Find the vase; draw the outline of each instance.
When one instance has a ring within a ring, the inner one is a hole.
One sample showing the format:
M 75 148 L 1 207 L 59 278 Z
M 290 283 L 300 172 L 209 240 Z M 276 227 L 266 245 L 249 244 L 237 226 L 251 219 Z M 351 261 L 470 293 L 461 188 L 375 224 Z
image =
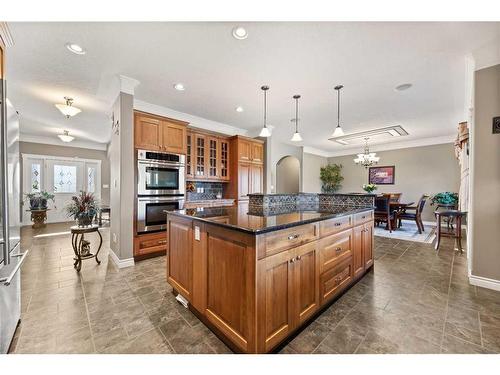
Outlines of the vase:
M 77 218 L 77 222 L 79 227 L 83 227 L 90 226 L 92 223 L 93 216 L 89 216 L 85 215 L 87 216 L 82 216 Z

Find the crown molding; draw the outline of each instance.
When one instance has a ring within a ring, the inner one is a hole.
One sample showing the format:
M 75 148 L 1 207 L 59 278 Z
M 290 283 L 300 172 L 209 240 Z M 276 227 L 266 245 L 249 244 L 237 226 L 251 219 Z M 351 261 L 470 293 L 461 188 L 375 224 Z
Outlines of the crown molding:
M 140 83 L 141 82 L 137 80 L 123 75 L 119 75 L 120 85 L 120 92 L 126 93 L 127 94 L 134 95 L 135 89 Z
M 378 152 L 395 150 L 400 149 L 435 145 L 442 144 L 453 143 L 457 135 L 453 134 L 444 136 L 423 138 L 405 141 L 374 145 L 370 146 L 370 151 Z M 364 146 L 354 148 L 350 148 L 336 151 L 327 151 L 310 147 L 304 146 L 302 152 L 325 157 L 335 157 L 353 155 L 364 151 Z
M 226 124 L 210 120 L 178 111 L 165 107 L 145 102 L 140 100 L 134 99 L 134 109 L 144 112 L 166 117 L 186 122 L 191 126 L 198 128 L 228 135 L 248 135 L 248 130 L 236 127 Z
M 13 46 L 14 42 L 8 26 L 6 22 L 0 22 L 0 38 L 5 46 L 5 47 L 9 47 Z
M 20 142 L 27 142 L 59 146 L 90 149 L 102 151 L 107 151 L 107 143 L 102 143 L 87 141 L 75 140 L 71 142 L 63 142 L 56 137 L 50 137 L 30 134 L 24 133 L 20 133 Z

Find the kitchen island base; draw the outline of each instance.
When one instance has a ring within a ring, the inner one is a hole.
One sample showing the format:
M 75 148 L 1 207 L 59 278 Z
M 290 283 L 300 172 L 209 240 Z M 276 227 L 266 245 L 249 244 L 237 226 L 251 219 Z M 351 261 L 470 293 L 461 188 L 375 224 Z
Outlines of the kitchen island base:
M 287 225 L 267 225 L 265 230 L 249 231 L 245 225 L 231 225 L 236 219 L 230 215 L 241 215 L 237 208 L 224 211 L 227 215 L 218 214 L 214 222 L 182 214 L 168 214 L 167 222 L 169 237 L 167 269 L 167 279 L 174 289 L 189 301 L 190 309 L 234 351 L 245 353 L 268 353 L 274 351 L 302 329 L 373 267 L 373 211 L 369 209 L 343 209 L 316 221 L 305 220 L 303 214 L 295 213 L 300 219 L 287 217 Z M 267 220 L 262 217 L 247 215 L 247 220 Z

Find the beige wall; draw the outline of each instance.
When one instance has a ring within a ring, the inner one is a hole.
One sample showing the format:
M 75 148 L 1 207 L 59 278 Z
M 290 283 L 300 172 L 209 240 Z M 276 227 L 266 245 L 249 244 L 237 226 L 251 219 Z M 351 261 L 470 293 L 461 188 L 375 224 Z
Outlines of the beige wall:
M 446 144 L 410 148 L 380 152 L 376 152 L 380 158 L 379 166 L 395 166 L 395 185 L 379 185 L 377 193 L 390 192 L 399 192 L 403 193 L 401 200 L 405 202 L 416 201 L 425 193 L 432 195 L 439 192 L 446 191 L 458 192 L 459 188 L 460 172 L 459 165 L 454 154 L 454 147 L 452 143 Z M 368 169 L 357 165 L 353 161 L 354 155 L 330 158 L 329 162 L 343 165 L 342 174 L 344 178 L 340 192 L 362 192 L 362 185 L 368 182 Z M 434 221 L 434 207 L 427 204 L 423 211 L 423 221 Z
M 302 159 L 302 147 L 295 146 L 286 144 L 279 141 L 272 136 L 266 139 L 265 150 L 266 165 L 265 172 L 265 193 L 271 193 L 276 192 L 276 170 L 277 164 L 284 156 L 295 156 L 300 162 Z
M 303 167 L 302 170 L 302 176 L 303 186 L 301 190 L 304 192 L 317 193 L 321 192 L 322 184 L 320 178 L 320 168 L 326 166 L 328 163 L 328 159 L 324 157 L 307 153 L 303 153 L 302 162 Z
M 500 281 L 500 151 L 500 134 L 492 134 L 492 118 L 500 115 L 500 64 L 492 67 L 480 70 L 475 73 L 475 89 L 474 120 L 471 137 L 472 141 L 471 150 L 472 156 L 471 175 L 471 216 L 469 217 L 472 222 L 471 239 L 472 266 L 471 275 Z
M 276 193 L 298 193 L 300 189 L 300 161 L 296 157 L 290 156 L 286 156 L 280 160 L 277 164 L 276 171 Z
M 60 157 L 76 157 L 84 159 L 92 159 L 101 160 L 101 202 L 106 205 L 109 205 L 110 185 L 110 172 L 109 161 L 107 157 L 106 151 L 64 146 L 52 145 L 28 142 L 20 142 L 20 154 L 27 154 L 46 155 Z M 108 185 L 108 188 L 103 188 L 102 185 Z M 22 178 L 22 172 L 21 174 L 21 180 Z

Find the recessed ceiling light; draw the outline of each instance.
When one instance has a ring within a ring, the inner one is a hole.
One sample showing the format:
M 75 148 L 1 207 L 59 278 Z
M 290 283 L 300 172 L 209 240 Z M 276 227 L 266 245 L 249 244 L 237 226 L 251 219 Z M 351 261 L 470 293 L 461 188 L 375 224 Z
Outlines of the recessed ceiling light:
M 240 26 L 233 28 L 232 33 L 233 37 L 239 40 L 242 40 L 247 38 L 248 37 L 248 33 L 246 29 Z
M 185 89 L 185 88 L 184 84 L 180 83 L 176 83 L 174 86 L 175 89 L 179 91 L 184 91 Z
M 67 49 L 72 52 L 79 55 L 83 55 L 87 53 L 86 52 L 84 48 L 77 44 L 73 43 L 67 43 L 66 46 Z
M 410 83 L 403 83 L 405 84 L 401 84 L 395 87 L 395 90 L 398 91 L 404 91 L 412 87 L 412 84 Z
M 236 112 L 239 112 L 240 113 L 244 111 L 244 108 L 240 106 L 239 106 L 235 108 Z

